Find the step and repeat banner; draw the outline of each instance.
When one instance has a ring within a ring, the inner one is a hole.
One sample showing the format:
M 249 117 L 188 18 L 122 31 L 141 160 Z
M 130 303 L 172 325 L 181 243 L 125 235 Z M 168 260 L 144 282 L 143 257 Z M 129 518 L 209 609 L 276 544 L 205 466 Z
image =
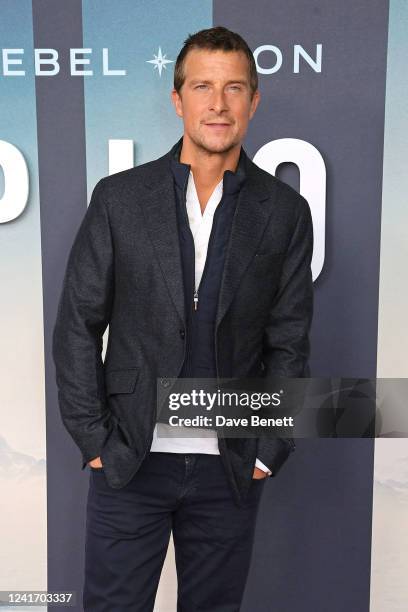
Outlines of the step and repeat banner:
M 253 52 L 258 71 L 261 100 L 244 142 L 245 151 L 256 163 L 293 186 L 308 200 L 313 216 L 315 239 L 314 266 L 315 307 L 311 338 L 311 372 L 314 377 L 355 378 L 406 377 L 408 372 L 406 311 L 408 303 L 405 275 L 408 252 L 407 174 L 408 80 L 406 74 L 408 7 L 406 0 L 264 0 L 223 2 L 219 0 L 81 0 L 0 0 L 0 268 L 1 402 L 0 453 L 1 517 L 0 590 L 76 591 L 80 611 L 84 555 L 85 509 L 89 472 L 60 420 L 51 349 L 51 337 L 68 253 L 97 181 L 102 177 L 162 156 L 182 135 L 182 125 L 171 102 L 174 62 L 188 34 L 219 24 L 243 35 Z M 397 612 L 408 609 L 408 530 L 408 445 L 402 437 L 384 440 L 367 438 L 298 440 L 296 454 L 278 476 L 266 483 L 258 520 L 254 552 L 242 610 L 246 612 L 345 612 Z M 177 583 L 171 542 L 155 603 L 157 612 L 175 612 Z

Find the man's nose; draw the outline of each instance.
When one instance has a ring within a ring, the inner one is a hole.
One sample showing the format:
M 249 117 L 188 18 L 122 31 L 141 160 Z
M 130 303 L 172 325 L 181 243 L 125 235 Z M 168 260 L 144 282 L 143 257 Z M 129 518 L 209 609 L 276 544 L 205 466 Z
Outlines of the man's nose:
M 212 94 L 209 107 L 209 110 L 213 110 L 215 112 L 219 113 L 223 111 L 228 109 L 228 107 L 224 91 L 215 89 Z

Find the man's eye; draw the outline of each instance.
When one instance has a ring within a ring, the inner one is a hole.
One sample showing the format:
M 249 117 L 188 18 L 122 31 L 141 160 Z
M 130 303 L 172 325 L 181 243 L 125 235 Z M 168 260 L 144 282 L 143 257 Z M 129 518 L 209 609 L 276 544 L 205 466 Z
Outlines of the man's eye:
M 196 88 L 196 89 L 198 88 L 200 89 L 205 88 L 208 86 L 204 84 L 199 84 L 201 85 L 197 85 Z
M 232 85 L 231 87 L 230 85 L 230 88 L 235 90 L 239 90 L 241 89 L 240 86 L 236 85 Z

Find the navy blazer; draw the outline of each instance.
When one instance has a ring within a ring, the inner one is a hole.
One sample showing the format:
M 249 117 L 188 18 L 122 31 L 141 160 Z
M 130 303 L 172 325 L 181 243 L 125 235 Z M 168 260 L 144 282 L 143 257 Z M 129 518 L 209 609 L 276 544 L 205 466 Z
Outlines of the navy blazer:
M 73 243 L 68 259 L 53 334 L 53 349 L 60 410 L 63 423 L 82 453 L 82 469 L 93 458 L 100 455 L 108 484 L 115 489 L 125 486 L 134 475 L 150 448 L 156 419 L 157 382 L 168 388 L 170 378 L 177 378 L 183 364 L 186 342 L 186 317 L 174 188 L 169 151 L 158 159 L 101 179 L 94 188 L 90 203 Z M 293 377 L 308 376 L 309 334 L 313 309 L 313 288 L 311 268 L 313 230 L 310 209 L 306 200 L 294 189 L 254 164 L 243 151 L 246 179 L 240 192 L 233 220 L 220 288 L 215 324 L 215 353 L 217 376 L 223 378 L 274 375 Z M 258 438 L 218 438 L 219 450 L 236 502 L 242 503 L 250 486 L 256 457 L 272 469 L 274 478 L 295 446 L 293 439 L 262 436 Z M 109 324 L 109 333 L 105 361 L 102 360 L 102 337 Z

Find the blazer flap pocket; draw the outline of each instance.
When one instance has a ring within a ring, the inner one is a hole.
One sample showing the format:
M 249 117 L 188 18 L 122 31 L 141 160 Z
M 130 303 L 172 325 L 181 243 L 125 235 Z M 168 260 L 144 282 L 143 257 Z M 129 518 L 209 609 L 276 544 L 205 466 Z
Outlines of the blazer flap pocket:
M 282 252 L 275 252 L 265 248 L 263 249 L 259 249 L 255 254 L 255 258 L 258 258 L 267 257 L 271 260 L 278 260 L 283 258 L 285 254 Z
M 109 395 L 119 393 L 133 393 L 139 373 L 139 368 L 127 368 L 125 369 L 106 370 L 105 374 L 106 394 Z

